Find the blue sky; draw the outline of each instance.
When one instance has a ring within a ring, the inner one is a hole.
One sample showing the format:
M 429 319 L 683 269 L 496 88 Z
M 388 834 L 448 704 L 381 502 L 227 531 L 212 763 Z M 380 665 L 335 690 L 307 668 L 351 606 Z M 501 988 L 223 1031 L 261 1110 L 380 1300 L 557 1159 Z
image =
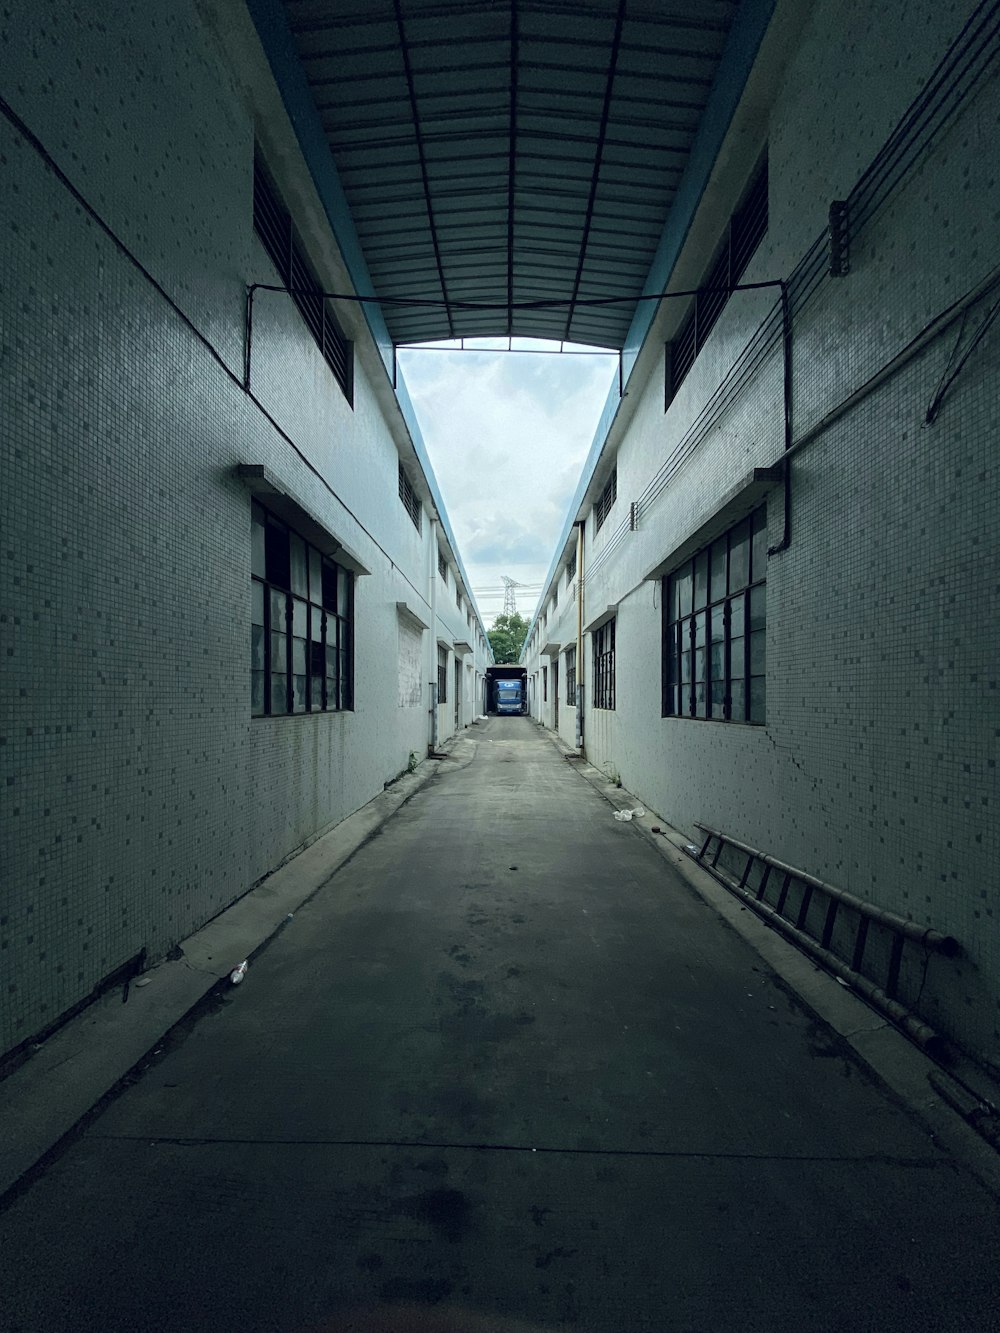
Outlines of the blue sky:
M 453 351 L 400 349 L 400 362 L 463 561 L 487 626 L 502 607 L 502 574 L 528 586 L 518 594 L 518 610 L 530 619 L 613 379 L 617 374 L 617 354 L 572 355 L 478 350 Z

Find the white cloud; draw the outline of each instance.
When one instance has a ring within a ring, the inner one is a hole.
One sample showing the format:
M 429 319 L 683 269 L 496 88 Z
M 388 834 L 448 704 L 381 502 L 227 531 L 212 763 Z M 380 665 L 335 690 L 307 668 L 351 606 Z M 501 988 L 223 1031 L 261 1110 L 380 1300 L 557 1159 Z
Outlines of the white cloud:
M 535 604 L 617 368 L 616 360 L 609 356 L 548 355 L 487 352 L 400 351 L 400 362 L 460 552 L 486 623 L 502 608 L 502 574 L 528 586 L 518 595 L 518 609 L 529 616 Z

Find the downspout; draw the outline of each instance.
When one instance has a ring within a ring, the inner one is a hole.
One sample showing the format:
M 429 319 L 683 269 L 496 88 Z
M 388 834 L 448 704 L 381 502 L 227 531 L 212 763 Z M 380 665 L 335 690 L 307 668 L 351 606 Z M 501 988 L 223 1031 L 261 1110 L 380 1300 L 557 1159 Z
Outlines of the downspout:
M 437 666 L 437 560 L 438 545 L 437 534 L 438 524 L 436 519 L 429 519 L 429 580 L 430 632 L 429 636 L 430 662 L 430 692 L 429 753 L 436 753 L 438 738 L 438 689 Z
M 576 746 L 584 757 L 584 746 L 583 693 L 584 689 L 583 672 L 584 661 L 583 654 L 584 592 L 584 552 L 583 548 L 585 521 L 575 523 L 577 530 L 577 620 L 576 651 Z
M 791 456 L 793 423 L 792 414 L 792 335 L 790 302 L 786 282 L 780 281 L 780 292 L 782 324 L 783 374 L 783 491 L 784 501 L 783 534 L 780 542 L 767 550 L 768 557 L 787 550 L 790 545 L 792 529 L 791 496 Z

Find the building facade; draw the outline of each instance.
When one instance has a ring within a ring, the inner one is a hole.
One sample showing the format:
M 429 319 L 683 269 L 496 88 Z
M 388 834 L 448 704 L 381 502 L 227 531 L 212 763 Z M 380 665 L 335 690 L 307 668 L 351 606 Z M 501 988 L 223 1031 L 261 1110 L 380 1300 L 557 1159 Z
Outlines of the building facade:
M 318 193 L 245 6 L 180 3 L 165 10 L 120 3 L 77 9 L 46 1 L 16 4 L 4 15 L 4 99 L 0 116 L 2 275 L 4 662 L 0 1053 L 21 1047 L 118 974 L 156 959 L 479 714 L 488 644 L 402 381 L 378 336 L 377 309 L 319 294 L 358 292 L 358 266 L 343 242 L 351 223 Z
M 573 746 L 581 728 L 587 757 L 693 840 L 699 824 L 718 829 L 872 903 L 957 938 L 959 959 L 929 959 L 915 985 L 926 1021 L 981 1055 L 1000 1059 L 1000 902 L 997 887 L 1000 703 L 996 663 L 998 613 L 997 314 L 1000 199 L 993 142 L 1000 109 L 996 15 L 988 4 L 877 6 L 821 0 L 793 15 L 778 5 L 724 137 L 648 290 L 699 291 L 664 303 L 623 356 L 623 396 L 613 392 L 564 528 L 526 646 L 534 716 Z M 582 608 L 577 608 L 577 543 L 582 540 Z

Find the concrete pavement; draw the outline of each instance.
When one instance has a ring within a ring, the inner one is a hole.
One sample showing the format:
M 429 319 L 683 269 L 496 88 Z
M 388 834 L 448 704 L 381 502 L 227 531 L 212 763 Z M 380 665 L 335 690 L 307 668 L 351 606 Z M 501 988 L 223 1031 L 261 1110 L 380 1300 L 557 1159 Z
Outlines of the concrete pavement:
M 528 719 L 496 719 L 477 732 L 305 905 L 253 965 L 246 981 L 168 1042 L 160 1056 L 0 1217 L 0 1284 L 5 1329 L 296 1329 L 380 1306 L 464 1310 L 544 1327 L 661 1330 L 988 1329 L 998 1327 L 997 1199 L 927 1128 L 632 825 L 615 823 L 608 806 Z

